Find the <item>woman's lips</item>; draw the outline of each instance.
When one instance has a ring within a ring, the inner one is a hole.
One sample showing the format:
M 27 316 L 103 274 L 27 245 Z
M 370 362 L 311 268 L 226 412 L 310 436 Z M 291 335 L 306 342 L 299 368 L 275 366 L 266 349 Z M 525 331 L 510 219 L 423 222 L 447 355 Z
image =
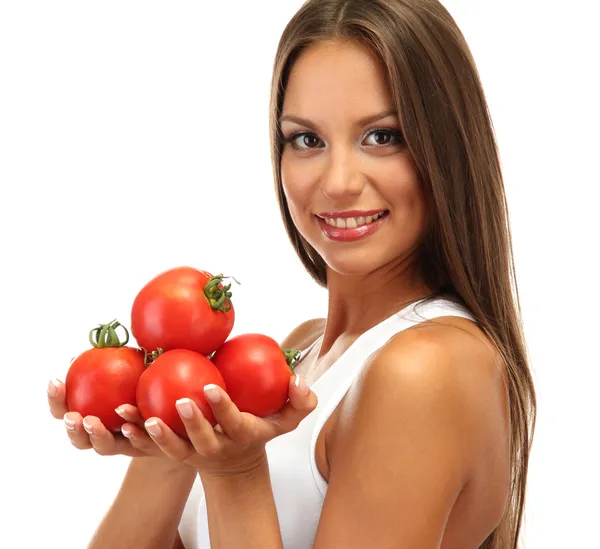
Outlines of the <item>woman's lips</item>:
M 382 209 L 376 210 L 354 210 L 342 212 L 325 212 L 317 214 L 318 217 L 325 218 L 338 218 L 361 217 L 373 216 L 380 213 L 388 212 L 388 210 Z
M 323 219 L 317 216 L 317 221 L 323 233 L 332 240 L 346 242 L 350 242 L 365 238 L 375 233 L 386 220 L 389 215 L 387 211 L 384 215 L 375 221 L 355 228 L 340 228 L 331 226 Z

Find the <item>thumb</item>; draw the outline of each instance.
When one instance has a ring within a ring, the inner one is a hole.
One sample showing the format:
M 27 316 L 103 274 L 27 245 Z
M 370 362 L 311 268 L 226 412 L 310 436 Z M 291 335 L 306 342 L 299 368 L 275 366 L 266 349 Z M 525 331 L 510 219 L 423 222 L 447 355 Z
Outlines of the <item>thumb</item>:
M 307 387 L 301 376 L 295 374 L 290 376 L 288 392 L 289 399 L 280 411 L 275 414 L 275 418 L 272 422 L 274 423 L 276 432 L 275 436 L 287 433 L 297 428 L 303 419 L 316 409 L 318 402 L 317 395 Z
M 308 412 L 316 408 L 317 400 L 315 393 L 310 390 L 303 377 L 298 374 L 294 374 L 291 378 L 290 383 L 289 400 L 294 409 Z

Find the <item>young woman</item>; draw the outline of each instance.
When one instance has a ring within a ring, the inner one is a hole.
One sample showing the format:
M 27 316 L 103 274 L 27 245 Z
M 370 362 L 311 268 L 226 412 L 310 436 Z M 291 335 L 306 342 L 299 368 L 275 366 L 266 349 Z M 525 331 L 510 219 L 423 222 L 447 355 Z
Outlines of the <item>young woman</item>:
M 310 320 L 293 331 L 281 345 L 305 349 L 296 370 L 302 383 L 290 382 L 290 400 L 281 413 L 266 419 L 240 413 L 223 392 L 213 408 L 220 427 L 213 430 L 195 407 L 180 410 L 192 442 L 177 438 L 158 417 L 144 423 L 134 406 L 124 406 L 124 437 L 111 435 L 96 418 L 65 412 L 63 384 L 51 385 L 50 407 L 54 416 L 64 418 L 72 444 L 104 454 L 122 453 L 133 457 L 120 491 L 89 544 L 92 548 L 147 547 L 303 549 L 363 549 L 368 547 L 435 549 L 515 548 L 522 521 L 529 451 L 535 423 L 536 402 L 521 327 L 503 182 L 491 120 L 472 55 L 453 19 L 437 0 L 308 0 L 286 27 L 277 50 L 272 85 L 271 118 L 272 151 L 276 189 L 286 230 L 306 270 L 329 292 L 328 318 Z

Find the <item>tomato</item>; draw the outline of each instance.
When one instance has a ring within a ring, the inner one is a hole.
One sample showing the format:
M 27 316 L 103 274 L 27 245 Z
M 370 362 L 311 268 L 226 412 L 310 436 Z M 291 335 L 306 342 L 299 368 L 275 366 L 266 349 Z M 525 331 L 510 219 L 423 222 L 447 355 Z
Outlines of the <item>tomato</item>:
M 141 350 L 124 346 L 128 340 L 129 333 L 124 343 L 120 342 L 114 331 L 120 324 L 114 320 L 110 325 L 102 325 L 90 332 L 90 341 L 94 347 L 85 351 L 75 358 L 69 368 L 65 381 L 67 406 L 69 410 L 80 413 L 83 417 L 90 415 L 98 417 L 107 429 L 118 433 L 125 422 L 114 410 L 122 404 L 136 405 L 136 387 L 139 379 L 145 370 L 144 354 Z M 95 332 L 99 332 L 97 343 L 92 339 Z
M 251 413 L 259 417 L 264 417 L 280 410 L 288 399 L 289 383 L 292 372 L 289 363 L 297 358 L 297 351 L 284 351 L 274 339 L 262 334 L 250 333 L 236 336 L 225 342 L 210 359 L 216 365 L 227 385 L 227 392 L 240 411 Z
M 189 267 L 178 267 L 162 273 L 146 284 L 136 297 L 133 304 L 131 316 L 131 330 L 139 346 L 149 351 L 161 350 L 185 349 L 209 356 L 227 339 L 233 327 L 234 321 L 234 309 L 230 299 L 229 285 L 224 288 L 220 283 L 223 278 L 222 274 L 215 277 L 206 272 Z
M 206 384 L 215 384 L 226 390 L 226 384 L 221 374 L 212 362 L 201 354 L 186 349 L 176 349 L 164 353 L 157 357 L 142 375 L 139 380 L 137 391 L 137 401 L 139 410 L 143 418 L 147 420 L 151 417 L 159 417 L 180 437 L 188 439 L 185 427 L 177 411 L 175 403 L 178 399 L 187 397 L 194 401 L 204 416 L 214 428 L 216 422 L 212 410 L 205 397 L 203 389 Z

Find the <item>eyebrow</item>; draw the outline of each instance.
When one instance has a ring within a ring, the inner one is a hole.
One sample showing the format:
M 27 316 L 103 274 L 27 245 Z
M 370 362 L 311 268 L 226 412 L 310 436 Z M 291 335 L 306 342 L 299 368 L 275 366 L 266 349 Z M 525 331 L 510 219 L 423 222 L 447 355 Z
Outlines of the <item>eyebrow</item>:
M 363 126 L 368 124 L 388 117 L 393 115 L 397 116 L 398 114 L 396 109 L 389 109 L 382 112 L 373 115 L 369 115 L 360 119 L 356 121 L 356 125 Z M 296 123 L 302 125 L 310 127 L 314 127 L 317 125 L 310 121 L 310 120 L 293 115 L 282 115 L 279 120 L 279 125 L 284 121 L 288 121 Z

